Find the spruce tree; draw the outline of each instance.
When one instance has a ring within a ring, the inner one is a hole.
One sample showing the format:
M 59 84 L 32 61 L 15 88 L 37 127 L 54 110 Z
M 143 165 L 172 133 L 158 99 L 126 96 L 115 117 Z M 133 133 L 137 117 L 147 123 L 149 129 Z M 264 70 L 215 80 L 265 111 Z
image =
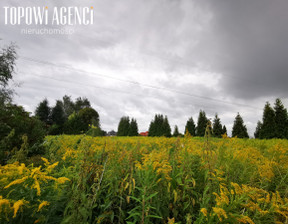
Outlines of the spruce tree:
M 173 137 L 178 137 L 180 134 L 178 128 L 178 127 L 179 126 L 175 125 L 173 133 Z
M 186 124 L 185 129 L 185 134 L 186 132 L 187 130 L 191 136 L 195 136 L 196 129 L 194 121 L 192 117 L 190 118 L 189 118 Z
M 219 116 L 218 118 L 218 114 L 216 112 L 215 117 L 213 121 L 213 136 L 219 138 L 223 137 L 222 136 L 222 126 Z
M 249 137 L 246 126 L 245 127 L 244 122 L 242 118 L 239 113 L 238 113 L 236 117 L 235 118 L 232 130 L 232 137 L 236 137 L 237 136 L 239 138 L 249 138 Z
M 162 132 L 160 136 L 164 136 L 163 135 L 166 137 L 171 137 L 171 128 L 169 123 L 168 118 L 166 115 L 163 121 L 163 134 Z
M 47 125 L 50 123 L 50 119 L 51 107 L 50 109 L 48 101 L 49 100 L 45 99 L 41 102 L 40 102 L 35 111 L 35 115 L 36 117 Z
M 149 133 L 148 135 L 153 137 L 154 136 L 159 136 L 171 137 L 171 130 L 167 116 L 164 117 L 162 114 L 156 114 L 154 118 L 155 119 L 151 121 L 149 128 Z
M 130 123 L 129 130 L 129 136 L 138 136 L 138 125 L 136 119 L 134 119 L 132 118 Z
M 276 128 L 275 117 L 275 113 L 269 102 L 268 101 L 265 105 L 263 113 L 262 124 L 262 126 L 259 134 L 259 138 L 262 139 L 270 139 L 276 137 L 276 132 L 275 134 Z
M 117 136 L 128 136 L 129 134 L 130 121 L 129 117 L 122 117 L 120 120 L 118 127 Z
M 274 105 L 275 117 L 275 136 L 276 138 L 280 138 L 282 139 L 287 137 L 288 127 L 288 120 L 287 109 L 285 108 L 284 107 L 280 99 L 278 98 L 277 98 Z
M 262 126 L 262 124 L 259 120 L 257 123 L 256 129 L 254 133 L 254 136 L 256 139 L 260 137 L 260 133 Z
M 222 135 L 226 134 L 227 136 L 227 130 L 225 125 L 224 124 L 222 131 Z
M 198 118 L 196 131 L 196 135 L 199 136 L 203 137 L 205 134 L 205 132 L 208 120 L 206 116 L 206 113 L 204 111 L 200 110 Z
M 56 104 L 52 109 L 51 115 L 51 119 L 54 125 L 55 124 L 61 126 L 64 124 L 65 120 L 64 110 L 62 104 L 62 102 L 58 100 L 57 99 Z

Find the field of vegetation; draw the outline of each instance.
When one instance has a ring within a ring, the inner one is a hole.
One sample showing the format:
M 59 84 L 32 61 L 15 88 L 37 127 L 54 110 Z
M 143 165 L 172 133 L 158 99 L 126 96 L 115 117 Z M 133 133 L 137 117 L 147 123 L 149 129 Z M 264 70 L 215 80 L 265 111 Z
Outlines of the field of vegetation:
M 239 139 L 235 138 L 209 139 L 187 136 L 180 138 L 110 137 L 92 137 L 81 135 L 74 136 L 62 135 L 60 136 L 48 136 L 45 141 L 46 153 L 41 158 L 36 156 L 25 163 L 14 162 L 0 167 L 0 223 L 183 223 L 288 223 L 288 140 L 271 140 Z

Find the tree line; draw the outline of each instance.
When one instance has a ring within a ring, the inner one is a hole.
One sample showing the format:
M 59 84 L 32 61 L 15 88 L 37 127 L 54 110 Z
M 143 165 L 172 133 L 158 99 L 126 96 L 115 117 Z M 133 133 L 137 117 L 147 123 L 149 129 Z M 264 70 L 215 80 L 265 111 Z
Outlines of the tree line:
M 278 97 L 275 101 L 274 107 L 271 107 L 270 103 L 267 101 L 264 107 L 263 112 L 262 122 L 258 121 L 256 129 L 254 133 L 254 138 L 265 139 L 270 139 L 275 138 L 284 139 L 288 139 L 288 115 L 287 110 L 284 106 L 281 100 Z M 180 136 L 184 135 L 180 133 L 177 124 L 174 128 L 173 135 L 171 132 L 171 128 L 168 119 L 168 117 L 161 114 L 156 114 L 154 118 L 150 123 L 148 132 L 149 132 L 148 136 L 154 137 L 155 136 L 175 137 Z M 205 111 L 200 110 L 196 125 L 192 116 L 187 121 L 185 127 L 185 134 L 189 133 L 189 135 L 203 137 L 207 126 L 210 121 L 207 117 Z M 249 138 L 248 131 L 243 119 L 239 113 L 235 117 L 233 124 L 232 131 L 232 137 L 245 138 Z M 222 125 L 221 121 L 217 113 L 216 113 L 214 118 L 212 122 L 211 129 L 212 136 L 219 138 L 226 134 L 227 136 L 227 129 L 225 125 Z M 129 117 L 122 117 L 119 123 L 118 128 L 118 136 L 136 136 L 136 130 L 134 135 L 128 134 L 130 129 L 129 122 Z M 133 124 L 138 128 L 136 119 L 133 119 Z
M 35 116 L 44 123 L 47 131 L 47 134 L 51 135 L 66 134 L 84 134 L 82 133 L 91 134 L 94 136 L 102 136 L 106 134 L 101 130 L 100 126 L 99 115 L 97 111 L 91 107 L 91 103 L 87 98 L 83 97 L 78 97 L 74 102 L 70 96 L 65 95 L 61 100 L 57 100 L 55 106 L 50 107 L 47 99 L 45 99 L 39 103 L 35 111 Z

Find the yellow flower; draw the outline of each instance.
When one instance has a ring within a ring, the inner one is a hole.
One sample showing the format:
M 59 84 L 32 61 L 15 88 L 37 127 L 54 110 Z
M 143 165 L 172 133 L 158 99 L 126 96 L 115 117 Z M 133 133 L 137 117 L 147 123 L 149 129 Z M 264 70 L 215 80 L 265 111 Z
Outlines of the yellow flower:
M 213 211 L 218 217 L 220 221 L 222 221 L 222 217 L 224 217 L 226 220 L 228 218 L 226 213 L 225 210 L 221 209 L 223 208 L 213 207 Z
M 46 206 L 50 204 L 48 201 L 43 201 L 43 202 L 39 204 L 38 211 L 39 212 L 42 208 L 42 207 Z
M 237 221 L 240 223 L 245 223 L 246 224 L 247 223 L 252 224 L 256 224 L 247 216 L 242 216 L 241 218 L 237 218 Z
M 59 184 L 62 184 L 66 182 L 66 181 L 70 181 L 71 180 L 65 177 L 61 177 L 56 180 Z
M 175 222 L 175 218 L 170 219 L 168 216 L 168 224 L 174 224 Z
M 19 201 L 15 202 L 13 206 L 14 212 L 13 218 L 15 218 L 17 214 L 17 212 L 19 209 L 20 208 L 23 206 L 26 201 L 24 200 L 17 200 Z
M 57 162 L 53 164 L 48 166 L 47 169 L 48 172 L 50 172 L 60 163 L 58 162 Z
M 21 166 L 18 167 L 19 174 L 22 175 L 23 174 L 23 170 L 26 168 L 24 163 L 21 163 Z
M 34 188 L 37 190 L 37 195 L 40 196 L 41 195 L 41 191 L 39 182 L 35 176 L 34 179 L 34 183 L 32 187 L 31 188 L 33 187 Z
M 1 195 L 0 198 L 0 212 L 1 214 L 2 206 L 2 205 L 6 205 L 5 204 L 9 206 L 10 206 L 10 203 L 8 199 L 3 199 Z
M 44 162 L 47 167 L 50 163 L 46 158 L 42 157 L 41 158 Z
M 208 213 L 206 208 L 201 208 L 200 212 L 202 212 L 205 217 L 207 217 L 207 213 Z
M 4 187 L 4 189 L 8 188 L 13 185 L 19 184 L 24 182 L 28 177 L 23 177 L 23 178 L 12 181 L 11 183 Z

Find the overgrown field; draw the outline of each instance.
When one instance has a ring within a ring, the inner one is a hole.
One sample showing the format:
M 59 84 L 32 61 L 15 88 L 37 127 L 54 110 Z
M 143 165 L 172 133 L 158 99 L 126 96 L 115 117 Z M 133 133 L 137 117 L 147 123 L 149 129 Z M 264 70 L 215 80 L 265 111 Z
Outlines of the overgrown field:
M 134 137 L 113 138 L 109 137 L 95 138 L 84 136 L 64 136 L 47 137 L 45 142 L 46 154 L 39 158 L 33 158 L 34 164 L 21 164 L 17 162 L 0 167 L 0 223 L 251 223 L 288 223 L 288 140 L 246 140 L 234 138 L 214 139 L 209 139 L 189 137 L 179 138 L 156 138 Z

